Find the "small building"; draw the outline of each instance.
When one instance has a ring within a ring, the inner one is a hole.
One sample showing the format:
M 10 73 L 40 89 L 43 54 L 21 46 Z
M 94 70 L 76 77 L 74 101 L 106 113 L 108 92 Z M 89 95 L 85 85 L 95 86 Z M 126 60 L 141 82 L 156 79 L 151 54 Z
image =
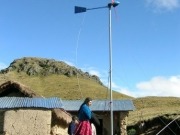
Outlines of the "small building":
M 61 99 L 55 97 L 51 98 L 45 98 L 37 94 L 36 93 L 25 86 L 17 82 L 12 81 L 8 81 L 0 85 L 0 134 L 24 135 L 28 134 L 29 135 L 35 135 L 33 134 L 42 135 L 67 135 L 67 129 L 68 125 L 71 121 L 71 115 L 64 110 L 63 107 Z
M 129 111 L 131 111 L 135 110 L 135 107 L 132 101 L 133 100 L 113 100 L 113 133 L 117 135 L 127 135 L 127 123 Z M 90 107 L 92 111 L 93 112 L 95 113 L 100 122 L 100 127 L 96 128 L 97 134 L 98 135 L 110 135 L 111 133 L 111 126 L 110 101 L 108 100 L 93 100 L 92 102 L 92 106 Z M 64 107 L 64 109 L 74 115 L 77 115 L 78 110 L 81 105 L 84 102 L 81 100 L 62 100 Z
M 17 82 L 12 81 L 8 81 L 0 85 L 0 135 L 5 133 L 9 134 L 18 135 L 23 135 L 27 134 L 32 135 L 36 134 L 39 135 L 67 135 L 67 129 L 68 125 L 71 121 L 71 115 L 77 115 L 78 110 L 80 106 L 83 102 L 82 100 L 62 100 L 56 97 L 50 98 L 45 98 L 37 94 L 32 90 L 25 86 Z M 133 111 L 135 108 L 132 100 L 113 100 L 113 130 L 114 134 L 121 135 L 127 135 L 127 123 L 129 111 Z M 96 128 L 97 130 L 97 135 L 109 135 L 111 131 L 110 132 L 111 127 L 110 108 L 110 100 L 93 100 L 93 105 L 92 103 L 91 109 L 97 116 L 100 121 L 100 127 Z

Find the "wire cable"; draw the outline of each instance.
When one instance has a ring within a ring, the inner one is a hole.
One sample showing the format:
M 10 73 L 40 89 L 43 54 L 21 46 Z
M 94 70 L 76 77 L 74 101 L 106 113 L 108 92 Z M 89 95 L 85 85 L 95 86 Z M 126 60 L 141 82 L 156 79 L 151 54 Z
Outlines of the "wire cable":
M 80 27 L 77 38 L 76 47 L 76 65 L 78 65 L 77 58 L 78 60 L 78 53 L 79 41 L 81 33 L 82 27 L 83 26 L 86 14 L 87 13 L 85 13 L 81 23 Z M 80 91 L 81 95 L 81 100 L 83 98 L 83 94 L 81 88 L 79 78 L 78 73 L 77 71 L 76 78 L 77 76 L 78 90 Z
M 180 117 L 179 115 L 178 117 L 173 120 L 168 124 L 161 130 L 155 135 L 158 135 L 167 127 L 173 122 L 177 119 L 179 119 Z

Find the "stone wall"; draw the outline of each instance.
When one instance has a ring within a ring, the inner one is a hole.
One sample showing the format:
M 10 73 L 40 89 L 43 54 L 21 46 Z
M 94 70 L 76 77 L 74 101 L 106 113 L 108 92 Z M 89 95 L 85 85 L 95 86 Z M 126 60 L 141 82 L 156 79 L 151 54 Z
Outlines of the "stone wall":
M 14 135 L 50 135 L 51 127 L 51 111 L 49 110 L 36 110 L 24 109 L 18 110 L 19 109 L 15 110 L 9 110 L 5 112 L 4 117 L 4 124 L 3 131 L 7 133 L 7 134 Z
M 52 135 L 68 135 L 67 130 L 68 132 L 68 130 L 67 126 L 66 128 L 62 128 L 61 126 L 56 125 L 52 127 L 51 132 Z
M 120 125 L 120 135 L 127 135 L 127 124 L 128 116 L 129 112 L 120 112 L 120 117 L 119 121 Z

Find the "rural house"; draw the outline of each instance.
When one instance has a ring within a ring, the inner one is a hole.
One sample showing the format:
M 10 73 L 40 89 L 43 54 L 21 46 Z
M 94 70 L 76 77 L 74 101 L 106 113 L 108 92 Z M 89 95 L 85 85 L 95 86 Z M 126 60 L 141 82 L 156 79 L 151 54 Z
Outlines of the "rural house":
M 8 134 L 19 135 L 27 135 L 25 134 L 32 135 L 36 134 L 39 135 L 67 135 L 67 127 L 69 123 L 71 120 L 71 115 L 64 110 L 63 108 L 62 101 L 58 98 L 54 97 L 50 98 L 45 98 L 37 94 L 33 91 L 21 84 L 13 81 L 8 81 L 0 85 L 0 134 L 5 134 L 10 135 Z
M 78 110 L 80 106 L 83 102 L 82 100 L 62 100 L 56 97 L 50 98 L 45 98 L 37 94 L 31 90 L 27 87 L 17 82 L 12 81 L 8 81 L 0 85 L 0 135 L 5 133 L 9 134 L 18 135 L 23 135 L 27 134 L 32 135 L 36 134 L 39 135 L 67 135 L 67 129 L 68 125 L 71 121 L 71 114 L 76 115 Z M 123 135 L 127 135 L 127 123 L 129 111 L 133 111 L 135 108 L 131 100 L 113 100 L 113 117 L 114 115 L 113 121 L 114 133 Z M 110 101 L 106 100 L 93 100 L 93 105 L 92 103 L 91 109 L 96 115 L 100 121 L 100 127 L 96 128 L 98 135 L 110 135 Z
M 114 124 L 113 129 L 114 134 L 127 135 L 127 123 L 129 111 L 133 111 L 135 108 L 134 104 L 133 104 L 132 100 L 114 100 L 113 103 L 113 126 Z M 96 127 L 97 133 L 99 135 L 110 135 L 111 133 L 110 128 L 111 130 L 110 113 L 110 101 L 108 100 L 93 100 L 92 102 L 92 106 L 90 107 L 92 111 L 93 112 L 95 113 L 100 122 L 100 127 Z M 80 106 L 83 102 L 82 100 L 62 100 L 64 107 L 64 109 L 74 115 L 77 115 L 78 110 Z

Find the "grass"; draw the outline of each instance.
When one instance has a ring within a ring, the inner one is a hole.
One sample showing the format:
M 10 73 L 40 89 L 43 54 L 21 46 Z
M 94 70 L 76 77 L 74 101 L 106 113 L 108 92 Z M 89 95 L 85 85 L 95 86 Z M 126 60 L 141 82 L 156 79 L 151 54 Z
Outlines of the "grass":
M 53 74 L 45 77 L 43 76 L 29 76 L 23 72 L 18 73 L 13 71 L 12 71 L 5 74 L 0 74 L 0 84 L 8 80 L 11 80 L 19 82 L 33 90 L 37 93 L 44 96 L 45 97 L 58 97 L 62 99 L 83 99 L 86 97 L 91 97 L 94 99 L 109 99 L 108 94 L 109 96 L 109 91 L 107 88 L 93 80 L 89 79 L 73 77 L 69 77 L 62 75 L 57 75 Z M 129 114 L 128 121 L 128 125 L 132 125 L 137 123 L 142 120 L 147 121 L 159 116 L 166 115 L 170 117 L 175 117 L 180 114 L 180 98 L 176 97 L 151 97 L 135 98 L 113 91 L 113 99 L 132 99 L 136 108 L 136 110 L 130 112 Z
M 22 72 L 18 73 L 13 71 L 7 73 L 5 77 L 3 76 L 5 75 L 0 75 L 0 83 L 2 83 L 6 81 L 7 80 L 11 80 L 16 81 L 25 85 L 36 92 L 37 93 L 46 97 L 50 97 L 54 96 L 58 97 L 62 99 L 83 99 L 88 96 L 93 98 L 94 99 L 106 99 L 108 98 L 109 90 L 104 86 L 91 79 L 87 79 L 80 77 L 81 78 L 73 77 L 68 77 L 64 75 L 57 75 L 53 74 L 48 76 L 29 76 L 26 74 Z M 128 99 L 132 98 L 132 97 L 113 91 L 113 95 L 114 99 Z
M 180 114 L 180 98 L 176 97 L 146 97 L 142 98 L 137 98 L 133 100 L 135 107 L 136 105 L 136 110 L 131 112 L 130 112 L 128 120 L 129 125 L 132 125 L 142 120 L 145 121 L 150 120 L 156 117 L 163 116 L 161 115 L 166 115 L 173 118 Z

